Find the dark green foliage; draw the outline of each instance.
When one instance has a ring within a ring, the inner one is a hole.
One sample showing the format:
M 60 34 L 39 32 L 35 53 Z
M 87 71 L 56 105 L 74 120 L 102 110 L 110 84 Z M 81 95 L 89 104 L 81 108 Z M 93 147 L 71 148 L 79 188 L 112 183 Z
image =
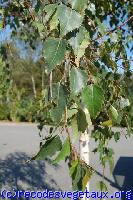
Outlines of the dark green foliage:
M 39 152 L 34 157 L 33 156 L 31 160 L 43 160 L 47 158 L 48 157 L 50 158 L 55 155 L 57 151 L 60 151 L 62 147 L 62 143 L 59 136 L 55 135 L 55 136 L 47 138 L 45 142 L 41 147 Z
M 0 106 L 0 120 L 10 120 L 10 110 L 8 105 L 4 104 L 3 104 L 1 105 Z

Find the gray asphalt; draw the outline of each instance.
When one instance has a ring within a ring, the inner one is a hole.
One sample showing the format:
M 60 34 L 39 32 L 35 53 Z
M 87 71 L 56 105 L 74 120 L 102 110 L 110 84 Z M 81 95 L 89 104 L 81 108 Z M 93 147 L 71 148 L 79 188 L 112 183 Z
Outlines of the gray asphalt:
M 52 165 L 49 160 L 45 161 L 34 161 L 31 163 L 25 163 L 30 157 L 36 154 L 39 149 L 39 143 L 40 139 L 38 134 L 38 130 L 36 125 L 30 124 L 16 124 L 0 123 L 0 181 L 1 189 L 10 189 L 14 188 L 28 190 L 28 189 L 33 190 L 43 190 L 47 188 L 51 190 L 61 190 L 65 191 L 72 190 L 71 181 L 68 174 L 68 169 L 67 165 L 63 162 L 56 166 Z M 105 174 L 105 182 L 108 188 L 110 194 L 112 194 L 116 191 L 121 190 L 128 190 L 133 189 L 133 138 L 126 139 L 124 135 L 126 131 L 123 129 L 119 129 L 121 132 L 121 139 L 117 144 L 113 141 L 110 142 L 110 147 L 113 148 L 115 153 L 114 158 L 114 169 L 112 174 L 110 174 L 109 166 L 106 167 Z M 90 155 L 90 165 L 96 169 L 96 172 L 93 176 L 90 182 L 90 191 L 98 191 L 97 182 L 102 180 L 102 168 L 99 161 L 99 156 L 91 152 Z M 96 143 L 91 139 L 90 146 L 91 151 L 96 147 Z M 45 135 L 45 129 L 43 133 Z

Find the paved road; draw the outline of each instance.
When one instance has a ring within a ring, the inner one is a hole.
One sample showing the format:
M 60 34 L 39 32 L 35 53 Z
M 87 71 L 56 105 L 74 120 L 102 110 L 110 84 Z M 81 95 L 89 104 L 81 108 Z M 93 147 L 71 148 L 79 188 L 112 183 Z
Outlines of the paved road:
M 28 158 L 36 153 L 39 149 L 39 140 L 38 131 L 36 125 L 28 124 L 14 124 L 0 123 L 0 183 L 2 188 L 8 188 L 28 189 L 43 190 L 47 188 L 54 190 L 71 190 L 71 181 L 68 175 L 68 170 L 67 166 L 63 161 L 60 165 L 56 166 L 51 165 L 49 161 L 35 161 L 31 163 L 25 163 Z M 114 158 L 115 162 L 115 168 L 113 172 L 114 175 L 111 175 L 109 171 L 109 167 L 106 168 L 105 173 L 105 181 L 107 185 L 110 192 L 111 193 L 120 189 L 116 183 L 118 181 L 120 187 L 124 190 L 133 189 L 133 138 L 125 139 L 124 135 L 124 131 L 125 130 L 121 129 L 122 136 L 120 141 L 117 143 L 111 140 L 110 146 L 114 148 L 115 154 Z M 94 155 L 93 153 L 90 153 L 90 161 L 91 165 L 95 168 L 97 173 L 93 176 L 90 182 L 90 190 L 93 191 L 97 190 L 96 183 L 101 180 L 102 169 L 100 164 L 98 161 L 98 155 Z M 92 139 L 89 145 L 92 151 L 96 145 Z

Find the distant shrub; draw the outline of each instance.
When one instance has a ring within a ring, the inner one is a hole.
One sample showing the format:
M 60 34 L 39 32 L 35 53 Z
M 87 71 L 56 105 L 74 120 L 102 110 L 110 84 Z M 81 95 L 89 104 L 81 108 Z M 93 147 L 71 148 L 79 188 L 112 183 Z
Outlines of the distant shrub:
M 0 104 L 0 120 L 10 120 L 10 115 L 9 106 L 6 104 Z
M 20 101 L 12 102 L 10 105 L 10 118 L 12 121 L 27 122 L 35 122 L 36 118 L 36 114 L 39 108 L 39 106 L 38 101 L 31 97 L 32 98 L 28 97 L 30 98 L 25 98 L 18 100 Z

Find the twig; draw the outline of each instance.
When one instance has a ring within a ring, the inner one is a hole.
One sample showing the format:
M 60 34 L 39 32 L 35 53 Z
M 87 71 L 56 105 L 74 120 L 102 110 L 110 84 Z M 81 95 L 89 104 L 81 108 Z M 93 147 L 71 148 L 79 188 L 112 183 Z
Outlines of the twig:
M 133 18 L 133 15 L 124 22 L 112 30 L 108 31 L 107 35 L 108 34 L 109 34 L 118 29 L 122 29 L 120 28 L 122 27 Z
M 103 39 L 102 38 L 109 35 L 118 29 L 120 29 L 128 22 L 133 18 L 133 15 L 130 17 L 124 22 L 118 26 L 111 30 L 110 30 L 104 35 L 100 37 L 98 37 L 92 41 L 94 41 L 99 39 Z

